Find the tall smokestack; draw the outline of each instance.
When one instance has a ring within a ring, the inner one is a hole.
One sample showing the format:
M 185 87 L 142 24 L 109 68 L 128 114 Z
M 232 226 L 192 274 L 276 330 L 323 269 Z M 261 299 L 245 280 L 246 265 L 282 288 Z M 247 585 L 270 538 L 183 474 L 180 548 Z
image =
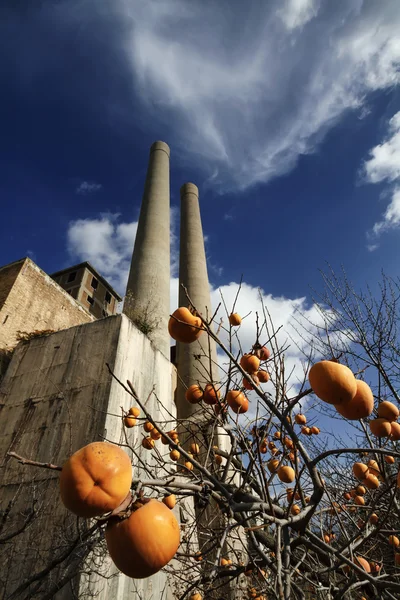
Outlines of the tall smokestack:
M 200 455 L 195 458 L 202 463 L 208 453 L 205 449 L 209 445 L 216 445 L 223 450 L 229 450 L 229 438 L 220 427 L 214 427 L 205 414 L 204 407 L 190 404 L 185 398 L 186 387 L 198 383 L 202 386 L 211 381 L 218 384 L 217 350 L 215 342 L 204 333 L 196 341 L 190 344 L 177 343 L 176 357 L 178 376 L 176 398 L 178 422 L 182 424 L 178 431 L 182 445 L 187 448 L 192 441 L 200 444 Z M 181 283 L 186 287 L 191 301 L 199 313 L 205 318 L 212 316 L 209 284 L 199 204 L 199 190 L 193 183 L 186 183 L 181 189 L 180 261 L 179 270 L 179 306 L 188 306 L 188 300 Z M 197 510 L 198 538 L 199 549 L 203 549 L 211 542 L 205 531 L 212 526 L 218 531 L 226 525 L 220 511 L 212 500 L 208 506 Z M 237 596 L 229 583 L 219 589 L 219 595 L 229 599 Z M 208 556 L 211 565 L 216 558 L 215 548 Z M 205 577 L 210 571 L 210 567 L 207 563 L 204 568 Z M 239 551 L 244 546 L 241 540 Z
M 149 337 L 154 344 L 166 357 L 170 357 L 170 347 L 168 329 L 168 320 L 170 312 L 170 183 L 169 168 L 170 150 L 167 144 L 161 141 L 157 141 L 151 145 L 147 174 L 129 275 L 123 312 Z
M 188 294 L 196 309 L 204 318 L 211 317 L 211 303 L 203 233 L 199 205 L 199 194 L 197 186 L 191 183 L 185 183 L 181 189 L 180 261 L 179 268 L 179 306 L 188 306 L 188 300 L 181 284 L 187 288 Z M 196 342 L 189 344 L 177 343 L 177 355 L 176 355 L 178 374 L 177 401 L 178 417 L 183 419 L 191 417 L 199 408 L 187 402 L 185 398 L 186 387 L 198 382 L 203 385 L 211 380 L 217 381 L 218 374 L 216 344 L 203 333 Z

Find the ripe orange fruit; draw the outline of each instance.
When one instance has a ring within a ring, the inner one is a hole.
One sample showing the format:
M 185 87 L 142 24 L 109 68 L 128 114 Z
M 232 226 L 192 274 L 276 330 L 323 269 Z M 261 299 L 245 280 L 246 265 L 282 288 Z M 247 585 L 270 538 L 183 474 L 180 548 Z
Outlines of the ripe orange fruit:
M 280 461 L 277 459 L 271 459 L 267 464 L 268 469 L 271 473 L 276 472 L 277 469 Z
M 150 437 L 154 440 L 156 441 L 160 439 L 161 437 L 161 433 L 155 428 L 153 428 L 150 432 Z
M 369 473 L 366 478 L 362 480 L 363 485 L 369 489 L 376 489 L 379 487 L 380 483 L 378 477 L 371 473 Z
M 171 450 L 170 455 L 170 459 L 173 461 L 178 461 L 180 457 L 180 452 L 177 450 Z
M 176 504 L 176 496 L 173 494 L 171 494 L 164 497 L 162 501 L 171 511 L 175 506 Z
M 349 420 L 357 420 L 368 417 L 372 414 L 374 406 L 374 400 L 372 392 L 368 384 L 361 380 L 356 380 L 357 390 L 355 396 L 349 401 L 334 406 L 340 415 Z
M 307 423 L 307 419 L 305 415 L 300 413 L 298 413 L 297 415 L 296 413 L 295 420 L 296 424 L 303 425 L 304 425 Z
M 371 571 L 371 568 L 369 562 L 365 559 L 360 556 L 355 556 L 353 563 L 355 564 L 363 569 L 368 573 L 372 572 Z
M 264 370 L 260 370 L 257 372 L 257 376 L 260 382 L 262 383 L 266 383 L 269 381 L 270 377 L 270 376 L 267 371 Z
M 391 423 L 391 428 L 390 439 L 394 441 L 399 441 L 400 439 L 400 424 L 394 421 L 392 422 Z
M 374 525 L 378 523 L 379 519 L 378 515 L 376 513 L 372 513 L 369 518 L 370 523 Z
M 369 423 L 370 429 L 372 434 L 378 437 L 388 437 L 391 433 L 392 427 L 391 422 L 383 418 L 378 418 L 370 421 Z
M 193 384 L 187 389 L 185 393 L 185 397 L 188 402 L 192 404 L 196 404 L 200 402 L 203 398 L 203 391 L 199 385 L 195 384 Z
M 184 343 L 192 343 L 197 340 L 203 331 L 202 326 L 202 322 L 200 318 L 195 316 L 185 307 L 180 307 L 173 313 L 169 320 L 168 329 L 170 336 L 177 341 Z
M 196 455 L 198 455 L 200 453 L 200 449 L 198 444 L 196 443 L 192 443 L 189 449 L 191 454 Z
M 256 373 L 258 371 L 260 364 L 260 360 L 257 356 L 250 354 L 244 354 L 240 360 L 240 365 L 243 369 L 245 371 L 250 374 Z
M 295 477 L 295 472 L 293 468 L 289 466 L 282 466 L 278 469 L 277 474 L 280 480 L 284 483 L 291 483 L 294 481 Z
M 155 444 L 154 440 L 149 436 L 142 439 L 142 447 L 146 449 L 151 450 L 154 448 Z
M 398 419 L 399 415 L 399 408 L 392 403 L 388 401 L 382 401 L 378 406 L 378 416 L 392 422 Z
M 203 400 L 206 404 L 211 405 L 216 405 L 220 397 L 220 393 L 216 386 L 211 383 L 208 383 L 205 387 L 203 394 Z
M 230 325 L 236 327 L 240 325 L 242 320 L 239 314 L 237 313 L 231 313 L 229 317 L 229 321 Z
M 249 390 L 253 390 L 254 388 L 254 386 L 245 378 L 243 378 L 242 384 L 245 389 Z M 251 379 L 253 380 L 255 385 L 258 386 L 260 382 L 256 374 L 252 374 L 254 375 L 251 375 Z
M 230 390 L 227 394 L 226 399 L 227 403 L 234 413 L 238 414 L 246 413 L 249 407 L 249 402 L 246 396 L 239 390 Z
M 348 402 L 353 399 L 357 391 L 357 387 L 356 380 L 351 370 L 344 365 L 330 361 L 325 360 L 314 364 L 311 368 L 309 374 L 309 381 L 312 389 L 317 396 L 322 400 L 330 404 L 337 405 Z
M 156 573 L 172 559 L 178 549 L 180 541 L 180 530 L 178 522 L 172 512 L 161 502 L 153 499 L 136 510 L 126 519 L 110 519 L 107 524 L 105 535 L 109 553 L 113 561 L 119 570 L 129 577 L 137 579 L 146 578 Z
M 135 417 L 133 415 L 129 414 L 124 417 L 124 424 L 126 428 L 131 428 L 135 426 L 137 421 Z
M 102 515 L 118 507 L 127 496 L 130 489 L 132 478 L 132 468 L 131 461 L 127 453 L 118 446 L 107 442 L 95 442 L 85 446 L 76 452 L 64 463 L 60 476 L 60 487 L 61 499 L 65 507 L 77 516 L 89 518 Z
M 271 355 L 271 353 L 269 349 L 267 347 L 263 346 L 264 347 L 253 347 L 253 348 L 255 351 L 256 356 L 262 361 L 265 361 L 269 359 Z

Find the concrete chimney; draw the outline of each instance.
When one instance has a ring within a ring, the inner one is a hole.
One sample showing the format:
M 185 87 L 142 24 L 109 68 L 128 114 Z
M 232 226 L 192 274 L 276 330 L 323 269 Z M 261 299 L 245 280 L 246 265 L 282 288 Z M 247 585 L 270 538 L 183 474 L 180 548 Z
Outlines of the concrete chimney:
M 181 189 L 180 259 L 179 270 L 179 306 L 188 306 L 188 301 L 181 284 L 187 288 L 189 297 L 200 314 L 205 318 L 212 316 L 209 284 L 203 235 L 199 205 L 199 194 L 197 186 L 191 183 L 185 183 Z M 213 379 L 216 383 L 218 376 L 216 344 L 203 333 L 196 342 L 189 344 L 177 343 L 177 351 L 176 355 L 178 374 L 177 399 L 178 418 L 185 419 L 193 415 L 199 408 L 195 405 L 189 404 L 185 398 L 186 387 L 198 382 L 202 385 L 210 381 L 210 355 L 212 362 L 211 370 Z
M 168 320 L 170 312 L 170 181 L 169 168 L 170 150 L 167 144 L 161 141 L 157 141 L 151 145 L 147 174 L 128 281 L 123 311 L 151 340 L 157 349 L 169 358 L 170 354 L 170 346 L 168 330 Z

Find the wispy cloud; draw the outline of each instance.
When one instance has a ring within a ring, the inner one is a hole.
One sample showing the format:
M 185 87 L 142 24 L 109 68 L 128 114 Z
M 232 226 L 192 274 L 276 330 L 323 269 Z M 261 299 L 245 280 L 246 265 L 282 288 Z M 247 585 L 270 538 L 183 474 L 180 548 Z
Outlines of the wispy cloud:
M 119 0 L 120 11 L 127 24 L 128 33 L 125 49 L 144 108 L 171 126 L 171 134 L 178 137 L 178 147 L 193 154 L 223 188 L 243 188 L 260 181 L 267 181 L 293 168 L 299 156 L 314 151 L 329 128 L 349 109 L 359 109 L 364 114 L 363 106 L 369 92 L 398 84 L 400 80 L 400 12 L 397 0 L 389 0 L 379 3 L 350 0 L 346 2 L 331 2 L 327 0 L 289 0 L 247 5 L 219 2 L 166 0 L 155 5 L 134 0 Z
M 32 259 L 32 261 L 36 262 L 37 261 L 37 257 L 36 253 L 32 250 L 28 249 L 26 253 L 28 257 Z
M 363 169 L 363 173 L 365 181 L 372 184 L 385 183 L 389 184 L 388 192 L 391 198 L 381 220 L 377 222 L 367 234 L 368 242 L 367 248 L 372 251 L 378 248 L 377 239 L 385 232 L 392 229 L 400 227 L 400 112 L 398 112 L 389 120 L 388 127 L 388 133 L 384 141 L 380 144 L 371 149 L 369 158 L 364 162 Z
M 370 92 L 396 86 L 400 80 L 400 13 L 398 0 L 275 0 L 245 3 L 235 0 L 161 0 L 154 2 L 139 0 L 71 0 L 64 3 L 45 2 L 41 11 L 35 12 L 35 49 L 24 46 L 24 52 L 29 52 L 22 61 L 19 46 L 8 49 L 10 60 L 18 56 L 19 73 L 24 72 L 28 83 L 45 68 L 59 69 L 60 59 L 66 62 L 65 44 L 56 45 L 72 33 L 89 54 L 94 44 L 98 69 L 103 69 L 104 79 L 111 82 L 105 95 L 92 87 L 83 97 L 90 102 L 90 90 L 95 97 L 96 112 L 107 109 L 106 120 L 125 128 L 131 122 L 141 122 L 148 132 L 163 136 L 173 145 L 174 161 L 179 155 L 204 171 L 204 179 L 223 191 L 241 189 L 286 173 L 295 166 L 299 156 L 315 151 L 326 133 L 349 109 L 357 109 L 363 117 Z M 46 31 L 59 54 L 48 54 Z M 116 84 L 117 80 L 130 83 L 131 95 Z M 20 21 L 15 21 L 15 31 L 20 31 Z M 101 52 L 97 49 L 101 35 Z
M 302 27 L 317 15 L 320 5 L 320 0 L 283 0 L 281 8 L 278 13 L 284 23 L 289 30 Z
M 76 188 L 76 193 L 80 195 L 86 195 L 91 194 L 97 192 L 102 189 L 102 184 L 94 182 L 88 181 L 82 181 Z

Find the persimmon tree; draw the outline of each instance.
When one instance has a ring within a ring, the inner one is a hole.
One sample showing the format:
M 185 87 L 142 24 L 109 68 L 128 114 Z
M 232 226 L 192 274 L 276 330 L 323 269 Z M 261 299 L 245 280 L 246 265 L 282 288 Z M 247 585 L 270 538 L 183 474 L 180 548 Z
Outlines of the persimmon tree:
M 400 425 L 398 405 L 399 347 L 397 335 L 399 286 L 384 276 L 380 298 L 356 294 L 345 279 L 343 290 L 339 278 L 324 278 L 328 291 L 318 305 L 322 318 L 310 328 L 299 315 L 296 327 L 302 328 L 304 360 L 301 379 L 286 370 L 285 353 L 290 342 L 281 342 L 280 323 L 273 323 L 266 306 L 246 319 L 254 319 L 255 337 L 249 348 L 240 346 L 241 315 L 223 306 L 210 319 L 198 313 L 189 296 L 187 305 L 171 315 L 169 333 L 185 344 L 201 339 L 206 358 L 210 340 L 216 343 L 223 358 L 218 382 L 211 378 L 206 386 L 194 380 L 186 391 L 186 401 L 197 406 L 196 419 L 178 421 L 164 410 L 149 413 L 146 398 L 140 398 L 130 382 L 120 381 L 121 392 L 131 395 L 131 410 L 118 416 L 125 431 L 138 428 L 137 444 L 121 444 L 121 452 L 128 452 L 133 462 L 142 466 L 137 477 L 126 484 L 126 470 L 118 471 L 113 457 L 107 455 L 105 472 L 94 463 L 90 468 L 73 456 L 65 466 L 49 466 L 61 470 L 62 498 L 68 508 L 82 518 L 92 516 L 90 535 L 105 554 L 107 548 L 96 537 L 103 533 L 116 566 L 132 578 L 144 578 L 164 567 L 175 597 L 180 600 L 232 598 L 321 600 L 395 598 L 400 597 L 400 511 L 398 487 Z M 178 516 L 180 531 L 177 540 L 174 514 Z M 75 476 L 70 469 L 71 461 L 78 464 Z M 143 461 L 144 450 L 153 461 Z

